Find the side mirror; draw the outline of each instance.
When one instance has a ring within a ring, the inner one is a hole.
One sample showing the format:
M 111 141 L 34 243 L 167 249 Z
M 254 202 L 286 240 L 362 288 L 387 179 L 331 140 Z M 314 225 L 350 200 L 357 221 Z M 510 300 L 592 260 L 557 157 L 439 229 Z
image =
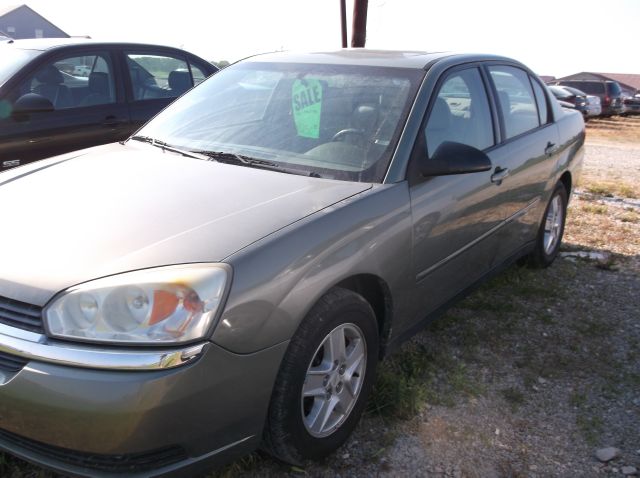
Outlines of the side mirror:
M 474 147 L 460 143 L 447 141 L 440 144 L 431 158 L 423 159 L 420 163 L 420 171 L 423 176 L 437 176 L 483 172 L 492 169 L 491 159 L 483 152 Z
M 50 112 L 55 110 L 53 103 L 47 98 L 41 95 L 33 93 L 27 93 L 16 100 L 13 106 L 13 115 L 28 115 L 33 113 Z

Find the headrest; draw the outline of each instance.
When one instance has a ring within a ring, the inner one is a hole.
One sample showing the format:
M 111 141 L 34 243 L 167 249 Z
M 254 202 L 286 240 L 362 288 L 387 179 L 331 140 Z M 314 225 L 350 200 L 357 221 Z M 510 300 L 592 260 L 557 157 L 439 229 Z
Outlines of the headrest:
M 168 83 L 171 90 L 177 91 L 181 93 L 186 91 L 192 87 L 189 71 L 175 70 L 170 72 L 168 79 Z
M 352 115 L 352 126 L 357 129 L 367 132 L 373 129 L 377 123 L 378 119 L 378 110 L 375 104 L 362 104 L 355 108 Z
M 88 82 L 89 90 L 92 92 L 107 95 L 109 94 L 109 83 L 108 74 L 103 72 L 93 72 L 89 74 Z
M 62 74 L 54 65 L 47 65 L 36 74 L 36 80 L 40 83 L 51 85 L 56 85 L 61 84 L 65 81 Z
M 511 113 L 511 109 L 510 98 L 507 92 L 499 89 L 498 94 L 499 100 L 501 107 L 505 114 L 509 114 Z
M 445 130 L 449 128 L 451 124 L 451 111 L 446 101 L 438 96 L 435 102 L 430 115 L 427 125 L 427 130 Z

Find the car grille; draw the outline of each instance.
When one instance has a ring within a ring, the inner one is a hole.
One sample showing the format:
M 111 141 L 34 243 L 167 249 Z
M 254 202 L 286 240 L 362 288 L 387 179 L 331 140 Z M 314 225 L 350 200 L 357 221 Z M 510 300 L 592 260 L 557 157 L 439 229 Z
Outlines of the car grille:
M 37 306 L 14 300 L 2 297 L 0 297 L 0 323 L 27 330 L 40 333 L 44 333 L 42 318 L 42 308 Z
M 18 357 L 4 353 L 0 352 L 0 370 L 7 372 L 18 372 L 27 364 L 28 360 Z
M 186 459 L 187 455 L 184 449 L 178 446 L 173 446 L 142 453 L 111 455 L 95 454 L 75 451 L 34 441 L 0 429 L 0 442 L 17 446 L 42 456 L 74 466 L 115 473 L 136 473 L 163 467 Z

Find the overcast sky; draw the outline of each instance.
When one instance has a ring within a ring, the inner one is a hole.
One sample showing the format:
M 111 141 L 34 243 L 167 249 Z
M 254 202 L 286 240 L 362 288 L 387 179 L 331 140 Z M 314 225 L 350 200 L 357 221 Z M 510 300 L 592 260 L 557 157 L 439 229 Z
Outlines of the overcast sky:
M 640 57 L 639 50 L 640 0 L 369 0 L 367 47 L 374 48 L 493 53 L 509 56 L 522 61 L 539 74 L 561 76 L 581 71 L 620 73 L 640 73 Z M 71 35 L 88 35 L 97 40 L 118 40 L 167 44 L 185 48 L 209 60 L 237 60 L 256 53 L 284 49 L 331 49 L 340 48 L 339 0 L 154 0 L 29 0 L 29 6 Z M 0 0 L 0 8 L 18 3 L 14 0 Z M 347 8 L 351 13 L 353 0 L 347 0 Z

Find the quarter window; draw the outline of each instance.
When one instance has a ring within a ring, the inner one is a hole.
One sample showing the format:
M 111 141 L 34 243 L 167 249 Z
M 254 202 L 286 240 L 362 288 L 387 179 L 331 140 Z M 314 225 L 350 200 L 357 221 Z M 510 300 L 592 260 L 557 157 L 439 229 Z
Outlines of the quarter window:
M 498 105 L 504 125 L 506 137 L 508 139 L 538 127 L 540 123 L 537 108 L 528 74 L 524 71 L 518 68 L 507 66 L 490 66 L 489 70 L 498 95 Z
M 533 87 L 534 92 L 538 111 L 540 124 L 545 124 L 549 122 L 549 114 L 546 100 L 546 96 L 544 92 L 542 87 L 536 79 L 530 77 L 531 83 Z
M 440 145 L 446 141 L 461 143 L 483 150 L 494 144 L 492 121 L 485 89 L 479 72 L 475 67 L 452 73 L 448 76 L 440 88 L 430 113 L 425 129 L 425 135 L 428 156 L 431 157 Z
M 193 76 L 193 80 L 194 86 L 197 85 L 206 79 L 206 75 L 201 68 L 200 68 L 192 63 L 190 64 L 191 68 L 191 71 Z
M 190 73 L 189 68 L 185 60 L 178 58 L 161 55 L 142 53 L 127 53 L 127 60 L 128 68 L 133 88 L 134 100 L 142 100 L 162 98 L 173 98 L 179 96 L 193 86 L 193 79 Z

